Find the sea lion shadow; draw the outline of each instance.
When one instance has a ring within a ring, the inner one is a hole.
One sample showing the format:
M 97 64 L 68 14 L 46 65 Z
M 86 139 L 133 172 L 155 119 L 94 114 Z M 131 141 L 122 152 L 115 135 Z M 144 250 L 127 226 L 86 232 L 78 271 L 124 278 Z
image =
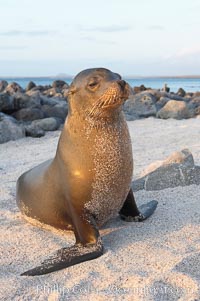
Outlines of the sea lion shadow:
M 103 243 L 105 248 L 105 252 L 108 250 L 115 252 L 123 248 L 134 246 L 135 243 L 141 242 L 154 244 L 157 240 L 163 241 L 163 237 L 166 236 L 167 237 L 174 233 L 177 233 L 187 226 L 187 225 L 196 224 L 196 222 L 194 216 L 187 214 L 187 210 L 183 217 L 181 210 L 181 204 L 175 208 L 171 208 L 171 211 L 167 210 L 165 212 L 165 207 L 161 203 L 157 209 L 153 216 L 147 220 L 143 222 L 126 222 L 121 220 L 119 216 L 115 217 L 110 220 L 100 229 L 100 233 L 102 237 Z

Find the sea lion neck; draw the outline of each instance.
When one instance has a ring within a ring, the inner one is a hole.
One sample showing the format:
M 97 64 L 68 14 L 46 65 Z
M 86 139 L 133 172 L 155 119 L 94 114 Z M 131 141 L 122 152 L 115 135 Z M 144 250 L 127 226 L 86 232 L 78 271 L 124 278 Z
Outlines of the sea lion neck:
M 66 118 L 65 127 L 68 128 L 72 133 L 72 131 L 79 134 L 80 134 L 80 137 L 84 131 L 87 132 L 90 130 L 110 129 L 111 131 L 113 127 L 118 127 L 121 122 L 125 122 L 125 118 L 123 113 L 120 108 L 114 112 L 113 112 L 102 117 L 93 117 L 89 116 L 86 114 L 79 114 L 78 112 L 74 112 L 74 114 L 69 114 L 67 120 Z

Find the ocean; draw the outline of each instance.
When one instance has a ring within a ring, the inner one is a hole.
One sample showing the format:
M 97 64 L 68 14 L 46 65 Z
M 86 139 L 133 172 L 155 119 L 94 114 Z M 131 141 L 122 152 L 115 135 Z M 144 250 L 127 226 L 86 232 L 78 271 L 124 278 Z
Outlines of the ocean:
M 165 77 L 167 78 L 161 77 L 145 77 L 131 78 L 127 78 L 123 77 L 132 87 L 137 86 L 143 85 L 147 87 L 158 89 L 162 89 L 165 83 L 170 88 L 170 92 L 177 92 L 180 87 L 184 89 L 187 92 L 193 92 L 200 91 L 200 78 L 185 78 Z M 0 78 L 0 80 L 7 80 L 9 83 L 14 81 L 21 85 L 24 89 L 30 81 L 32 81 L 36 83 L 34 84 L 41 85 L 49 85 L 55 80 L 59 78 L 47 77 L 39 77 L 27 78 L 17 77 L 15 78 Z M 69 79 L 63 78 L 64 82 L 65 80 L 69 85 L 73 79 Z

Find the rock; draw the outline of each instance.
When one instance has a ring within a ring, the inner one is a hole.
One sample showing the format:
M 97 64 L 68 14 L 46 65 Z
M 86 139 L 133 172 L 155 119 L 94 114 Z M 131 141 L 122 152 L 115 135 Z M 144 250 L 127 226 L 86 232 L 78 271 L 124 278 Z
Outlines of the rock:
M 190 98 L 191 98 L 195 95 L 194 94 L 193 92 L 187 92 L 185 96 L 185 97 Z
M 69 88 L 69 86 L 65 81 L 61 80 L 56 80 L 52 83 L 52 87 L 55 88 L 61 89 L 64 88 Z
M 42 129 L 38 127 L 33 125 L 34 126 L 30 125 L 26 125 L 28 126 L 25 126 L 25 130 L 26 136 L 34 137 L 35 138 L 39 138 L 45 135 L 45 131 Z
M 193 97 L 200 97 L 200 90 L 199 92 L 195 92 L 193 95 Z
M 171 94 L 166 92 L 155 89 L 149 89 L 151 90 L 147 90 L 144 92 L 149 93 L 152 95 L 156 98 L 156 101 L 158 101 L 161 97 L 165 97 L 170 98 L 170 96 Z
M 13 97 L 11 96 L 7 93 L 0 93 L 0 111 L 2 112 L 9 113 L 13 111 L 14 110 L 14 106 Z
M 44 118 L 44 114 L 40 109 L 34 108 L 23 108 L 25 109 L 20 109 L 20 110 L 12 114 L 12 116 L 14 116 L 17 120 L 26 121 L 31 121 Z
M 132 113 L 133 114 L 130 114 L 126 112 L 125 114 L 126 120 L 127 121 L 132 121 L 140 119 L 141 118 L 137 115 Z
M 67 115 L 68 110 L 67 107 L 67 103 L 63 101 L 53 106 L 45 105 L 44 104 L 41 108 L 44 113 L 44 116 L 47 117 L 55 117 L 59 118 L 63 121 L 64 121 Z
M 125 102 L 124 107 L 124 111 L 127 117 L 133 116 L 132 117 L 134 118 L 131 120 L 139 119 L 137 118 L 145 117 L 156 116 L 156 112 L 157 112 L 155 104 L 156 100 L 155 96 L 152 95 L 152 94 L 144 92 L 142 92 L 142 93 L 134 95 L 131 95 L 129 99 Z
M 56 88 L 51 88 L 45 91 L 44 92 L 43 94 L 48 96 L 49 97 L 55 96 L 56 94 L 60 92 L 60 89 Z M 62 98 L 62 95 L 61 96 Z
M 4 143 L 9 141 L 12 140 L 16 140 L 25 137 L 25 130 L 23 126 L 18 124 L 16 120 L 16 119 L 13 118 L 5 114 L 1 113 L 0 114 L 0 143 Z
M 148 89 L 149 89 L 151 88 L 147 88 L 143 85 L 139 85 L 141 86 L 137 86 L 133 87 L 133 92 L 135 93 L 139 93 L 144 91 Z
M 200 114 L 200 97 L 194 97 L 194 99 L 193 97 L 189 103 L 188 102 L 188 107 L 191 113 L 191 116 L 196 116 Z
M 171 164 L 181 164 L 185 166 L 187 168 L 193 168 L 194 166 L 194 161 L 192 153 L 188 150 L 190 149 L 183 149 L 182 151 L 178 151 L 173 153 L 168 157 L 164 160 L 164 164 L 168 165 Z
M 8 82 L 4 80 L 3 80 L 1 81 L 0 82 L 0 93 L 4 91 L 8 85 Z
M 22 92 L 24 91 L 22 87 L 18 84 L 15 82 L 11 82 L 13 83 L 8 84 L 5 90 L 5 92 L 7 92 L 11 95 L 18 92 Z
M 157 116 L 159 118 L 166 119 L 170 118 L 179 119 L 191 118 L 191 114 L 188 108 L 186 103 L 183 101 L 169 100 L 164 107 L 158 111 Z
M 168 101 L 170 101 L 170 98 L 166 97 L 160 97 L 160 98 L 156 103 L 156 108 L 158 111 L 165 106 Z
M 168 93 L 168 96 L 166 96 L 172 100 L 182 101 L 186 101 L 186 102 L 189 100 L 179 95 L 172 93 Z
M 188 107 L 191 108 L 195 108 L 193 109 L 200 107 L 200 97 L 194 97 L 194 99 L 193 97 L 189 103 L 188 102 Z
M 17 93 L 15 94 L 14 95 L 14 106 L 15 110 L 19 110 L 25 108 L 39 108 L 41 103 L 41 102 L 40 98 L 36 96 L 32 96 L 32 97 L 27 94 L 21 93 Z
M 60 125 L 60 123 L 56 118 L 50 117 L 49 118 L 45 118 L 40 120 L 36 120 L 32 122 L 30 126 L 33 128 L 43 129 L 41 130 L 45 131 L 54 131 L 58 129 Z
M 50 98 L 45 95 L 40 95 L 41 99 L 41 105 L 44 106 L 42 105 L 54 106 L 60 103 L 60 99 L 54 98 L 55 97 Z
M 200 115 L 200 107 L 199 107 L 195 109 L 195 113 L 196 117 L 198 117 L 199 119 Z
M 31 89 L 33 91 L 38 91 L 43 92 L 51 88 L 51 86 L 49 85 L 41 86 L 43 85 L 39 85 Z
M 64 99 L 62 93 L 57 93 L 53 96 L 56 98 Z
M 159 161 L 155 162 L 150 165 L 142 172 L 141 177 L 132 183 L 132 187 L 134 191 L 143 189 L 148 190 L 161 190 L 167 188 L 179 186 L 185 186 L 193 184 L 200 185 L 200 167 L 194 165 L 193 157 L 191 153 L 187 148 L 179 152 L 175 152 L 171 155 L 164 161 Z
M 179 88 L 177 92 L 177 96 L 178 95 L 182 97 L 185 97 L 186 93 L 184 89 L 180 88 Z
M 36 84 L 32 81 L 30 81 L 27 86 L 26 89 L 26 91 L 28 91 L 36 87 Z

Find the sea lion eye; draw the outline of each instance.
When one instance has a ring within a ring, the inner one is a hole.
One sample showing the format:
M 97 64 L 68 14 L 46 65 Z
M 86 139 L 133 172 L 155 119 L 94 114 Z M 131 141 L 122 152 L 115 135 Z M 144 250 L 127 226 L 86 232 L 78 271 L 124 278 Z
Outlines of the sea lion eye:
M 91 90 L 92 89 L 96 88 L 98 86 L 99 82 L 100 81 L 96 78 L 93 78 L 89 81 L 88 86 Z

